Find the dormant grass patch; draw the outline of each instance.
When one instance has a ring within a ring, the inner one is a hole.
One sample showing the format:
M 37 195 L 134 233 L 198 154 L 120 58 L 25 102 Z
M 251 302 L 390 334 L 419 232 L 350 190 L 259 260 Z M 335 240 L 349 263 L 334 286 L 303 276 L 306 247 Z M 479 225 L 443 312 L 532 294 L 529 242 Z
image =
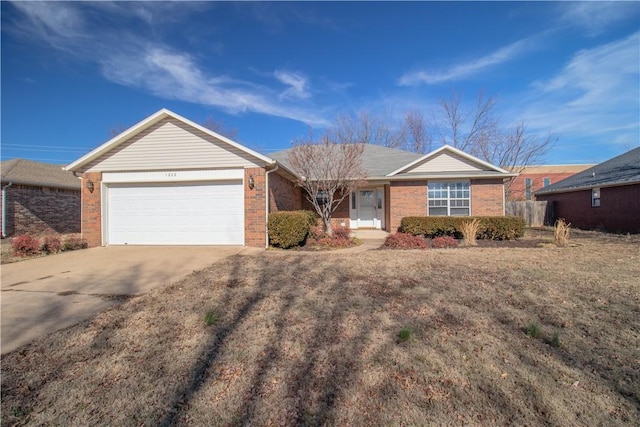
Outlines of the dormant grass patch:
M 569 248 L 484 248 L 450 251 L 371 251 L 354 255 L 266 252 L 258 256 L 234 256 L 163 289 L 130 300 L 83 323 L 34 342 L 2 357 L 2 425 L 13 425 L 451 425 L 634 425 L 640 417 L 640 375 L 637 344 L 640 339 L 640 239 L 576 233 Z M 526 332 L 531 323 L 537 326 L 536 339 Z M 563 342 L 552 346 L 557 330 Z

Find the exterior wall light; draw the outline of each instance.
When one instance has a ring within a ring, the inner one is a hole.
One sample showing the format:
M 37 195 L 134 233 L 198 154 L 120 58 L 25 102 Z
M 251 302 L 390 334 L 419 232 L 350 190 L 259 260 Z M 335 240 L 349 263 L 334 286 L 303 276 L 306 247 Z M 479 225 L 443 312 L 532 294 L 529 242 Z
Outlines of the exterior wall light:
M 95 192 L 94 191 L 94 183 L 89 178 L 86 183 L 86 187 L 89 191 L 91 193 Z
M 253 190 L 255 186 L 255 183 L 253 175 L 249 175 L 248 181 L 248 185 L 249 189 Z

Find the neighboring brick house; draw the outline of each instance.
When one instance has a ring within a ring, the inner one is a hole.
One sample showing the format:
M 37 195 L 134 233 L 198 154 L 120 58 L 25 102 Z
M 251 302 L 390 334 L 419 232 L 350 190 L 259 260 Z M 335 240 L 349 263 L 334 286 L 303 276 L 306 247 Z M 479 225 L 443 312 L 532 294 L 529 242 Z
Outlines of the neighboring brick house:
M 508 168 L 513 172 L 520 174 L 507 184 L 506 196 L 508 201 L 522 201 L 535 199 L 534 193 L 541 189 L 571 176 L 595 165 L 593 164 L 575 164 L 573 165 L 541 165 L 517 166 L 513 168 Z
M 268 212 L 300 209 L 306 205 L 301 190 L 296 184 L 296 175 L 288 164 L 286 150 L 267 157 L 172 112 L 162 109 L 66 167 L 82 176 L 82 234 L 91 246 L 122 244 L 222 244 L 264 247 L 268 241 L 266 226 Z M 350 195 L 334 216 L 335 221 L 356 228 L 375 228 L 393 231 L 399 227 L 402 217 L 410 215 L 504 215 L 504 181 L 515 175 L 447 145 L 425 155 L 371 145 L 366 145 L 363 156 L 364 167 L 369 171 L 368 184 Z
M 81 206 L 80 195 L 81 181 L 70 172 L 64 170 L 62 165 L 49 164 L 22 159 L 11 159 L 0 163 L 2 194 L 1 208 L 2 212 L 1 224 L 3 237 L 9 237 L 26 233 L 33 233 L 37 234 L 49 232 L 64 233 L 75 233 L 80 232 L 80 224 Z
M 536 192 L 536 199 L 553 203 L 554 216 L 565 220 L 577 228 L 629 233 L 640 233 L 640 147 L 594 166 L 557 183 Z

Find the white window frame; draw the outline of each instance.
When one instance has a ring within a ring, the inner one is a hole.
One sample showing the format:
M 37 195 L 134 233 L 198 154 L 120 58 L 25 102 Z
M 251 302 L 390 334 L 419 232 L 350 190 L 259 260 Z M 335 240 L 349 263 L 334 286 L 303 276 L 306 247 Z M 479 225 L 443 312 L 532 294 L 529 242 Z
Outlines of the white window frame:
M 601 189 L 598 187 L 594 188 L 592 188 L 591 201 L 591 206 L 594 207 L 600 207 L 601 205 Z
M 525 200 L 529 201 L 532 200 L 532 193 L 533 183 L 531 178 L 525 178 Z
M 471 216 L 471 186 L 469 180 L 460 180 L 456 181 L 427 181 L 427 212 L 428 216 Z M 446 208 L 446 215 L 441 214 L 437 215 L 431 213 L 431 208 Z M 468 213 L 461 215 L 452 215 L 451 213 L 452 209 L 465 209 L 466 207 Z M 452 197 L 452 192 L 458 192 L 463 191 L 463 197 Z M 464 203 L 466 201 L 466 206 L 452 206 L 454 201 Z M 459 184 L 463 184 L 461 189 L 451 187 Z M 442 192 L 446 192 L 445 197 L 441 196 Z M 464 192 L 466 192 L 468 196 L 464 197 Z M 446 189 L 442 188 L 446 185 Z M 439 198 L 436 194 L 440 194 Z M 438 188 L 433 187 L 438 186 Z

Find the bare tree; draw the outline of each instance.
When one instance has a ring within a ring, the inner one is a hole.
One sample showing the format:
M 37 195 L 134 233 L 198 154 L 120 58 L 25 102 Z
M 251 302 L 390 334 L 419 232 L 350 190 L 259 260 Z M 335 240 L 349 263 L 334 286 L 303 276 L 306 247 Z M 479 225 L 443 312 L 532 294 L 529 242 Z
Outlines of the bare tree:
M 351 143 L 374 144 L 392 148 L 401 148 L 405 142 L 405 127 L 395 128 L 391 125 L 393 121 L 381 115 L 375 115 L 366 111 L 362 111 L 354 115 L 346 114 L 338 116 L 334 125 L 328 130 L 327 134 L 330 139 L 338 143 Z
M 550 133 L 545 136 L 528 133 L 525 122 L 520 122 L 510 129 L 501 128 L 494 111 L 498 101 L 493 97 L 486 98 L 483 92 L 479 92 L 475 106 L 470 109 L 464 109 L 461 105 L 461 97 L 453 91 L 451 98 L 440 102 L 440 108 L 439 134 L 441 142 L 451 145 L 490 163 L 519 174 L 526 166 L 540 162 L 556 142 L 558 138 Z M 508 198 L 513 180 L 505 183 L 505 190 Z
M 494 114 L 494 108 L 497 102 L 495 98 L 485 98 L 483 91 L 478 93 L 475 107 L 471 109 L 464 109 L 461 105 L 461 97 L 455 90 L 449 99 L 441 99 L 440 104 L 440 122 L 438 128 L 439 137 L 442 144 L 448 144 L 471 154 L 476 154 L 475 148 L 484 141 L 494 138 L 499 132 L 498 122 Z
M 364 144 L 342 143 L 334 142 L 327 134 L 316 140 L 311 132 L 307 137 L 297 139 L 294 146 L 289 152 L 288 160 L 292 168 L 300 177 L 297 183 L 306 193 L 306 197 L 320 216 L 328 235 L 332 235 L 331 216 L 337 208 L 351 193 L 364 183 L 366 176 L 362 161 L 362 156 L 364 149 Z
M 428 130 L 428 126 L 425 120 L 423 113 L 417 110 L 409 110 L 405 116 L 405 139 L 404 148 L 411 151 L 423 154 L 432 151 L 433 142 L 432 138 Z
M 226 137 L 230 139 L 234 139 L 237 137 L 238 131 L 232 128 L 227 128 L 223 122 L 217 120 L 210 116 L 201 123 L 202 126 L 217 133 Z

